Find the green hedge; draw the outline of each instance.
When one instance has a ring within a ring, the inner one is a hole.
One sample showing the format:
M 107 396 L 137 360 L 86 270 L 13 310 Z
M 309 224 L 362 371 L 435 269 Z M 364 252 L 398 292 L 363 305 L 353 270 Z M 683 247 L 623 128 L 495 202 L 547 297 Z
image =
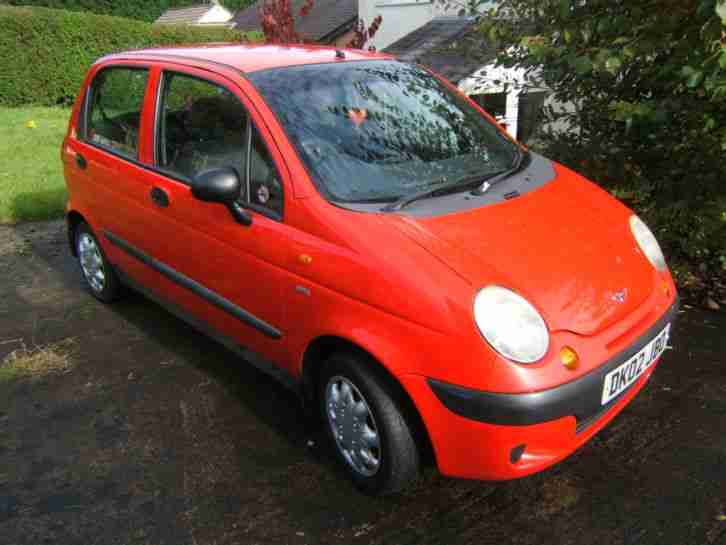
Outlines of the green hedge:
M 0 105 L 15 106 L 26 104 L 53 105 L 72 103 L 88 68 L 97 58 L 110 53 L 131 49 L 164 45 L 227 41 L 241 41 L 242 37 L 238 32 L 224 28 L 202 28 L 183 26 L 156 26 L 131 19 L 44 8 L 20 8 L 0 5 Z
M 75 11 L 81 11 L 132 18 L 152 22 L 162 14 L 168 8 L 182 7 L 200 2 L 200 0 L 74 0 L 10 0 L 5 3 L 18 6 L 34 6 Z M 223 6 L 233 13 L 237 10 L 248 6 L 252 0 L 223 0 Z

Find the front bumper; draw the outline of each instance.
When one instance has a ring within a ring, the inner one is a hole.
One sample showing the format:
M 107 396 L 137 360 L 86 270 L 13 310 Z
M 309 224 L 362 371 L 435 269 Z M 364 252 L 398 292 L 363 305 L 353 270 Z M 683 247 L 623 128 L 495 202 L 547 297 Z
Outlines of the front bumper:
M 477 391 L 418 376 L 408 375 L 403 381 L 422 413 L 431 437 L 440 471 L 446 475 L 489 480 L 503 480 L 521 477 L 541 470 L 560 461 L 582 445 L 610 421 L 640 391 L 652 374 L 658 362 L 654 364 L 625 391 L 605 405 L 600 404 L 605 375 L 632 357 L 667 325 L 675 320 L 678 306 L 677 300 L 664 315 L 624 350 L 585 376 L 557 387 L 535 393 L 507 394 Z
M 463 417 L 491 424 L 518 426 L 537 424 L 568 416 L 574 416 L 579 424 L 591 420 L 600 413 L 604 413 L 626 394 L 626 390 L 603 407 L 600 402 L 603 383 L 605 376 L 637 353 L 669 323 L 675 319 L 678 306 L 676 302 L 662 317 L 625 350 L 615 356 L 592 372 L 576 380 L 554 388 L 534 393 L 520 394 L 506 394 L 475 391 L 430 379 L 428 383 L 438 398 L 449 410 Z

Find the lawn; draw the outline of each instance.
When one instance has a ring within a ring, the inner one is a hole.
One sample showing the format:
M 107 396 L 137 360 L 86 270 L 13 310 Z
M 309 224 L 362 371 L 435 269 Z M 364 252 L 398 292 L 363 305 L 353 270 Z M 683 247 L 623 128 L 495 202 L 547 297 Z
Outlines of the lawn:
M 70 110 L 61 108 L 37 107 L 25 107 L 21 108 L 0 108 L 0 181 L 0 223 L 14 223 L 19 221 L 48 219 L 61 216 L 64 210 L 66 195 L 60 156 L 60 147 L 67 125 Z

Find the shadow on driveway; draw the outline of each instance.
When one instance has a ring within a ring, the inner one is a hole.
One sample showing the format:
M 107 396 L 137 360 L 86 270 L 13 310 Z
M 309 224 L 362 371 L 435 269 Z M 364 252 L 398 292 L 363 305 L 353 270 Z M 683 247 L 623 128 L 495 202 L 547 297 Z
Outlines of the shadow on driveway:
M 726 544 L 726 481 L 723 477 L 726 464 L 726 318 L 694 311 L 682 314 L 674 350 L 667 353 L 650 383 L 629 408 L 575 456 L 543 474 L 515 482 L 496 484 L 444 479 L 431 470 L 407 494 L 375 500 L 356 493 L 329 456 L 318 427 L 306 418 L 295 396 L 249 365 L 137 294 L 109 307 L 100 304 L 83 290 L 76 264 L 69 256 L 60 221 L 0 229 L 0 358 L 21 346 L 46 345 L 74 337 L 73 369 L 0 382 L 0 543 L 126 544 L 341 543 L 441 544 L 561 543 Z

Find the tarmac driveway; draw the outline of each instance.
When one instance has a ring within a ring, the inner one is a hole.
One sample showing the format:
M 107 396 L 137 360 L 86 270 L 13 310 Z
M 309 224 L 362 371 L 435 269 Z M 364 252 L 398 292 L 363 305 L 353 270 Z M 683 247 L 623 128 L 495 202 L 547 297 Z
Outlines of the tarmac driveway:
M 509 483 L 488 483 L 448 480 L 429 469 L 416 487 L 404 495 L 377 500 L 362 496 L 350 485 L 327 453 L 317 427 L 306 419 L 294 395 L 139 295 L 110 306 L 101 305 L 83 290 L 75 263 L 68 254 L 62 223 L 54 222 L 0 228 L 0 360 L 15 352 L 0 368 L 0 544 L 248 544 L 379 543 L 402 544 L 726 544 L 726 315 L 692 310 L 681 313 L 672 351 L 668 351 L 648 386 L 610 426 L 569 460 L 537 476 Z M 14 374 L 5 372 L 25 346 L 27 355 L 43 355 L 34 347 L 47 347 L 60 353 Z

